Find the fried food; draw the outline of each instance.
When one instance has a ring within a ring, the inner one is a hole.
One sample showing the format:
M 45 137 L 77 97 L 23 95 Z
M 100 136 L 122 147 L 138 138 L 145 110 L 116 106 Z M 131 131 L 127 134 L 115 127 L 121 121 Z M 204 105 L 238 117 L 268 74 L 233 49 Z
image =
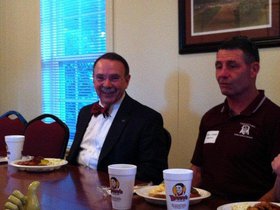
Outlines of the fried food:
M 164 183 L 161 183 L 161 184 L 153 188 L 149 191 L 149 195 L 150 197 L 161 198 L 166 198 L 165 191 L 165 187 Z

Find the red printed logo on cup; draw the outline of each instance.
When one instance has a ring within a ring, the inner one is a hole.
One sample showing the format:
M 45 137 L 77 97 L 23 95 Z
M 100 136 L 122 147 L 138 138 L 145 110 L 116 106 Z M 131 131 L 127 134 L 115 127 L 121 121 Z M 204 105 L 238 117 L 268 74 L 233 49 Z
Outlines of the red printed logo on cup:
M 172 187 L 172 191 L 173 195 L 169 195 L 172 202 L 173 201 L 184 201 L 188 199 L 188 196 L 186 194 L 186 186 L 182 183 L 178 183 L 176 184 Z
M 111 177 L 110 180 L 110 185 L 111 193 L 115 195 L 123 194 L 123 192 L 120 188 L 120 184 L 117 178 L 115 177 Z

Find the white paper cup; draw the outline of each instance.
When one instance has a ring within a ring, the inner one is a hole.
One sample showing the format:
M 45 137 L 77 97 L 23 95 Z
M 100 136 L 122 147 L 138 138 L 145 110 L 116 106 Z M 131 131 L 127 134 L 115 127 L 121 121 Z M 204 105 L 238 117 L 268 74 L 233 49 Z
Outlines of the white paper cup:
M 8 163 L 10 164 L 12 161 L 21 159 L 22 157 L 23 143 L 24 145 L 25 136 L 21 135 L 7 135 L 6 137 L 5 135 L 5 140 L 7 147 L 7 151 Z
M 137 166 L 129 164 L 114 164 L 108 166 L 109 179 L 110 183 L 111 195 L 112 205 L 113 209 L 130 209 L 132 204 L 132 201 L 133 191 Z
M 193 174 L 193 171 L 189 169 L 185 169 L 176 168 L 172 169 L 167 169 L 163 171 L 163 174 L 165 186 L 166 195 L 167 209 L 170 210 L 188 210 L 189 208 L 189 203 L 191 186 Z

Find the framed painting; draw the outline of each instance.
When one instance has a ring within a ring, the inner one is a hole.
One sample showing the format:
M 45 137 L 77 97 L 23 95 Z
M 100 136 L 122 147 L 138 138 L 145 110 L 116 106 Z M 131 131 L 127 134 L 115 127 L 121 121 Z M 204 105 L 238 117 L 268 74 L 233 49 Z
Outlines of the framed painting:
M 179 54 L 210 52 L 216 51 L 221 42 L 231 37 L 240 35 L 249 37 L 259 48 L 280 46 L 280 14 L 279 10 L 280 6 L 279 0 L 178 0 L 179 12 Z

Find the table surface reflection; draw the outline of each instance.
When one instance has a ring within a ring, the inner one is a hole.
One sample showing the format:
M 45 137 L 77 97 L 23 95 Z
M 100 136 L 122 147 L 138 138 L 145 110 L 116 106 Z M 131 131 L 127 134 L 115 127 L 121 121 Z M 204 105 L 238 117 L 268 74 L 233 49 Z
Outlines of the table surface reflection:
M 40 184 L 38 192 L 38 196 L 42 210 L 47 210 L 51 209 L 55 210 L 60 209 L 74 210 L 95 209 L 112 209 L 110 197 L 105 197 L 97 188 L 101 186 L 109 186 L 108 174 L 80 166 L 72 166 L 68 165 L 54 171 L 48 172 L 31 172 L 21 171 L 13 167 L 6 164 L 0 164 L 0 186 L 1 190 L 0 195 L 0 208 L 2 208 L 8 197 L 16 188 L 25 194 L 30 183 L 35 180 L 40 181 Z M 132 209 L 141 210 L 151 209 L 152 210 L 157 210 L 166 209 L 166 205 L 157 205 L 146 202 L 144 198 L 134 194 L 132 204 Z M 216 210 L 218 206 L 219 206 L 227 202 L 218 199 L 214 199 L 210 197 L 197 204 L 190 206 L 190 210 Z

